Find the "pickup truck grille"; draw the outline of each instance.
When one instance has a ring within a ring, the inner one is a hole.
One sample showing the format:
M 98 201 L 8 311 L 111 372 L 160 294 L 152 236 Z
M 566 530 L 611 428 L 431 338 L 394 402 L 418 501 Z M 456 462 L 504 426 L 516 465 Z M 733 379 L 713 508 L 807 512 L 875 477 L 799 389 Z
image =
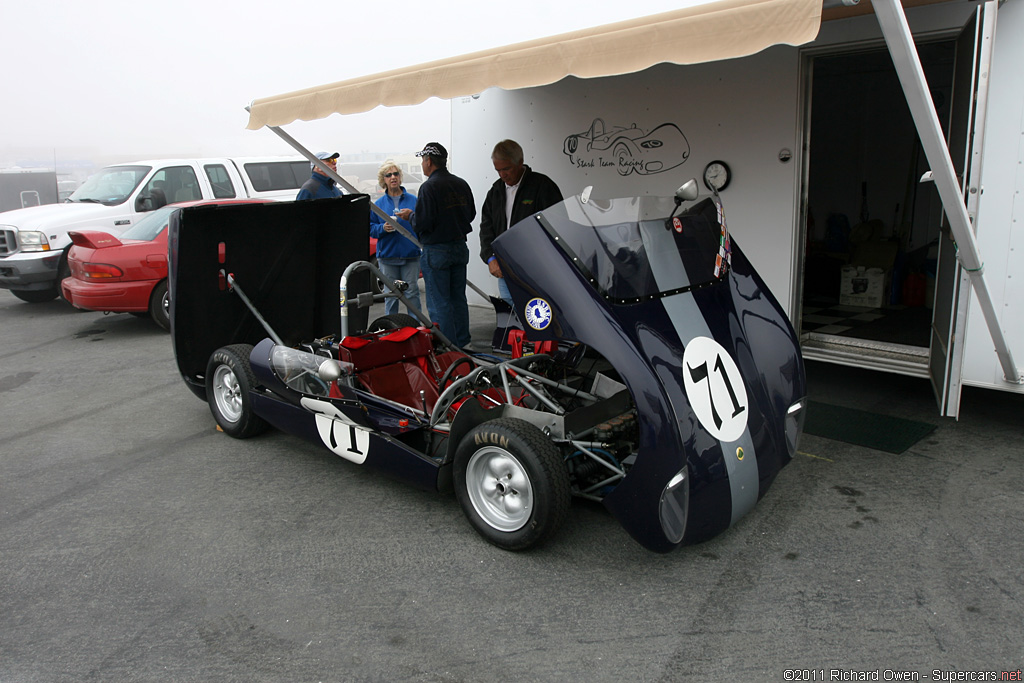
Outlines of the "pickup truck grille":
M 16 251 L 17 247 L 16 233 L 12 230 L 0 230 L 0 256 L 5 256 Z

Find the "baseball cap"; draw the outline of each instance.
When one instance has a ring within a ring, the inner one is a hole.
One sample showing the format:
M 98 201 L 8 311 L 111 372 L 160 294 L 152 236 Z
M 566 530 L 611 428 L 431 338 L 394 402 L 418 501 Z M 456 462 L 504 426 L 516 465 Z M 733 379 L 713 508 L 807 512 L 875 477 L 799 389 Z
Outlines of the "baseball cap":
M 428 156 L 434 156 L 447 159 L 448 155 L 447 151 L 439 142 L 428 142 L 422 151 L 416 153 L 415 156 L 419 157 Z
M 332 152 L 321 151 L 316 154 L 316 157 L 321 160 L 329 160 L 336 159 L 340 156 L 338 152 Z M 315 164 L 311 164 L 311 169 L 316 168 Z

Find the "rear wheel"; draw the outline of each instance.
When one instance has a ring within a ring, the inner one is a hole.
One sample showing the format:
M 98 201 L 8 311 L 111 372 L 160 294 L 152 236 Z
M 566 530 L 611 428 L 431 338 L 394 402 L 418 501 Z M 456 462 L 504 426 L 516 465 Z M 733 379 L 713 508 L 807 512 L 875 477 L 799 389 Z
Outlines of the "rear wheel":
M 149 304 L 149 314 L 153 321 L 163 329 L 170 330 L 169 303 L 169 294 L 167 284 L 167 280 L 163 280 L 155 286 L 151 294 Z
M 412 316 L 404 313 L 395 313 L 378 318 L 371 323 L 367 330 L 369 332 L 378 332 L 388 330 L 400 329 L 404 327 L 418 327 L 423 324 Z
M 463 437 L 456 451 L 453 470 L 456 494 L 464 513 L 478 533 L 491 543 L 506 550 L 524 550 L 543 542 L 555 533 L 565 520 L 570 506 L 571 493 L 568 473 L 557 449 L 539 429 L 523 420 L 508 418 L 501 418 L 478 425 Z
M 249 356 L 253 347 L 244 343 L 220 348 L 212 354 L 207 367 L 206 381 L 207 399 L 214 417 L 221 429 L 230 436 L 241 439 L 256 435 L 266 430 L 268 425 L 263 419 L 253 413 L 251 403 L 251 390 L 257 384 L 249 363 Z
M 30 303 L 41 303 L 53 300 L 58 296 L 58 292 L 54 289 L 48 289 L 44 290 L 10 290 L 14 296 L 23 301 Z

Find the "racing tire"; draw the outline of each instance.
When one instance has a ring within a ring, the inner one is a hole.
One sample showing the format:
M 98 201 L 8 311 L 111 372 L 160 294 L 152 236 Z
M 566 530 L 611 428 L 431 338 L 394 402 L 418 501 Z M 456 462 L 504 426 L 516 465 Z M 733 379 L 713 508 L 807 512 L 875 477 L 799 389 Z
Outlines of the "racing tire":
M 170 330 L 169 293 L 166 279 L 158 283 L 154 288 L 150 297 L 148 314 L 157 325 L 165 330 Z
M 500 418 L 477 425 L 463 437 L 456 450 L 453 471 L 456 496 L 469 522 L 482 537 L 497 547 L 511 551 L 526 550 L 546 541 L 559 529 L 567 516 L 571 500 L 571 492 L 568 472 L 557 449 L 538 428 L 522 420 L 511 418 Z
M 267 422 L 253 413 L 251 402 L 251 390 L 257 384 L 249 362 L 249 357 L 253 347 L 247 344 L 237 344 L 220 348 L 212 354 L 207 366 L 206 379 L 206 391 L 208 404 L 217 423 L 226 434 L 235 438 L 242 439 L 254 436 L 266 430 L 269 426 Z
M 378 332 L 388 330 L 394 330 L 406 327 L 419 327 L 423 324 L 412 316 L 404 313 L 397 313 L 379 317 L 371 323 L 367 329 L 368 332 Z
M 31 303 L 44 303 L 52 300 L 58 296 L 58 291 L 51 289 L 44 290 L 10 290 L 13 295 L 24 302 Z

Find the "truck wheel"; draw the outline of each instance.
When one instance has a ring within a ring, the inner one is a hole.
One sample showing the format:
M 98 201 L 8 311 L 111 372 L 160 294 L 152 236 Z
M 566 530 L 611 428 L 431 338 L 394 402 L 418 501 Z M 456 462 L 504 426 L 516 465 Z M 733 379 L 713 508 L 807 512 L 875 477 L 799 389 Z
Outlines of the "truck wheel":
M 71 276 L 70 267 L 68 263 L 69 248 L 65 249 L 58 263 L 56 279 L 56 289 L 59 297 L 65 302 L 70 303 L 70 301 L 65 297 L 61 284 L 64 279 Z
M 453 470 L 456 495 L 464 513 L 478 533 L 491 543 L 505 550 L 525 550 L 543 542 L 558 530 L 568 513 L 571 495 L 568 473 L 556 447 L 538 428 L 522 420 L 510 418 L 501 418 L 480 424 L 464 436 L 456 451 Z
M 23 301 L 30 303 L 43 303 L 52 300 L 58 296 L 58 291 L 51 289 L 45 290 L 10 290 L 14 296 Z
M 169 294 L 167 284 L 167 280 L 163 280 L 156 285 L 151 294 L 149 304 L 149 314 L 153 321 L 163 329 L 170 330 L 169 303 Z
M 238 344 L 220 348 L 212 354 L 207 367 L 206 380 L 207 399 L 216 422 L 226 434 L 235 438 L 243 439 L 264 432 L 269 425 L 252 411 L 250 391 L 257 384 L 249 363 L 249 357 L 253 347 L 247 344 Z

